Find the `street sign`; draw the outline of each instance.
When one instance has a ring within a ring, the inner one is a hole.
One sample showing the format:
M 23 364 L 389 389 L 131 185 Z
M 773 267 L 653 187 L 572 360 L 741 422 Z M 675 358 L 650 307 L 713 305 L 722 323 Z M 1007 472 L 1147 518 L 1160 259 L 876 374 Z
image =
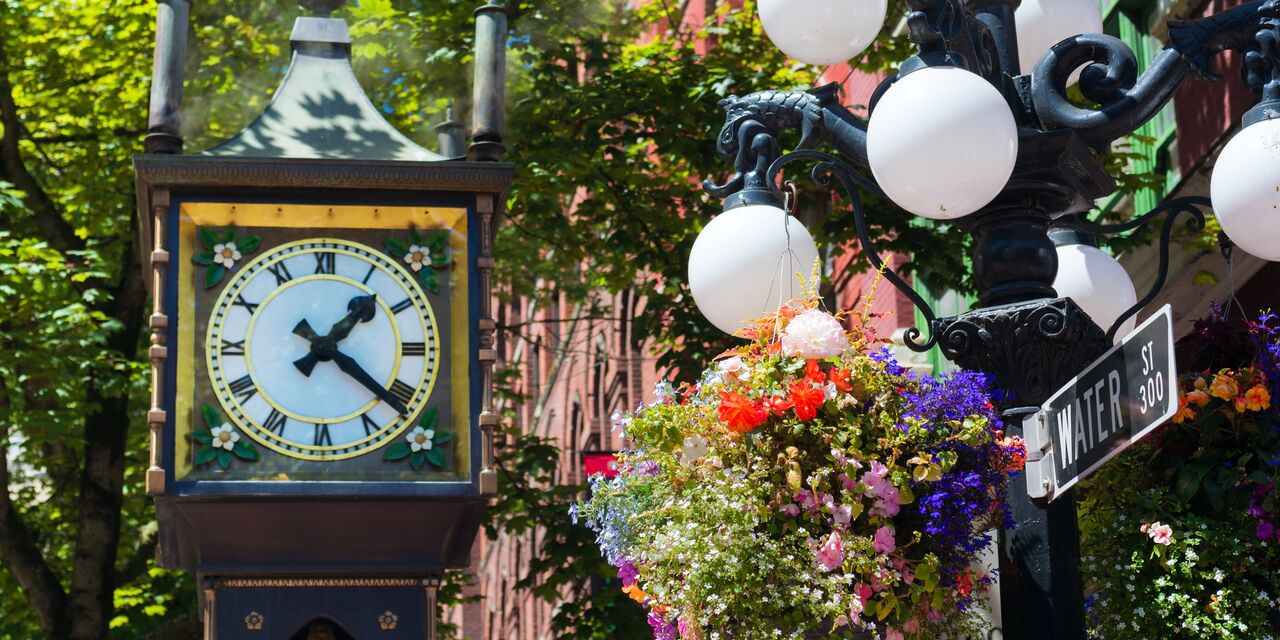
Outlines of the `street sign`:
M 1044 403 L 1039 411 L 1024 420 L 1024 438 L 1028 453 L 1026 473 L 1029 497 L 1053 499 L 1173 416 L 1179 407 L 1173 344 L 1171 307 L 1166 305 L 1068 383 Z

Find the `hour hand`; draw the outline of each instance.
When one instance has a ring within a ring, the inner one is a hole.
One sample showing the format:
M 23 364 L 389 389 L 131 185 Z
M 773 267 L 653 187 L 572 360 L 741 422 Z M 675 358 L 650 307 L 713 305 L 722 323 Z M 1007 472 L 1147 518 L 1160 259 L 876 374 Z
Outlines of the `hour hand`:
M 313 343 L 319 336 L 311 327 L 306 319 L 302 319 L 293 329 L 293 333 Z
M 371 377 L 355 360 L 345 354 L 335 351 L 332 356 L 332 360 L 341 370 L 395 409 L 402 415 L 408 414 L 408 410 L 398 397 L 397 397 Z

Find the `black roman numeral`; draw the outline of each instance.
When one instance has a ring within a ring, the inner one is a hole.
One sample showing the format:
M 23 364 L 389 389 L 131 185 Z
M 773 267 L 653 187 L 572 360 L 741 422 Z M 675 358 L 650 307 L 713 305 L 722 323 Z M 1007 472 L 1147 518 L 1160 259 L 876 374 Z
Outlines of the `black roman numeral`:
M 257 309 L 259 305 L 258 303 L 250 303 L 241 295 L 237 295 L 236 299 L 231 303 L 235 306 L 239 306 L 244 307 L 252 315 Z
M 314 436 L 314 446 L 333 446 L 330 430 L 330 424 L 317 424 Z
M 393 314 L 397 314 L 411 307 L 412 303 L 411 299 L 407 298 L 406 299 L 395 305 L 390 308 Z
M 336 255 L 332 252 L 325 252 L 321 251 L 314 254 L 316 261 L 315 274 L 335 274 L 335 269 Z
M 284 429 L 289 418 L 276 409 L 272 408 L 269 414 L 262 424 L 263 428 L 273 433 L 277 436 L 283 438 Z
M 378 431 L 380 427 L 377 423 L 369 417 L 367 413 L 361 415 L 362 424 L 364 428 L 366 437 L 372 435 Z
M 375 272 L 375 266 L 371 265 L 370 266 L 366 274 L 362 280 L 362 284 L 367 284 Z
M 220 354 L 224 356 L 245 356 L 244 345 L 244 341 L 230 341 L 224 338 L 220 347 Z
M 257 390 L 250 376 L 246 374 L 228 385 L 231 392 L 237 399 L 242 404 L 246 402 L 256 394 Z
M 280 261 L 273 264 L 267 267 L 267 270 L 273 274 L 277 280 L 277 285 L 282 285 L 290 281 L 293 277 L 284 262 Z
M 422 342 L 406 342 L 402 344 L 402 356 L 426 356 L 426 345 Z
M 393 381 L 389 390 L 394 395 L 404 404 L 408 405 L 415 392 L 413 387 L 397 379 Z

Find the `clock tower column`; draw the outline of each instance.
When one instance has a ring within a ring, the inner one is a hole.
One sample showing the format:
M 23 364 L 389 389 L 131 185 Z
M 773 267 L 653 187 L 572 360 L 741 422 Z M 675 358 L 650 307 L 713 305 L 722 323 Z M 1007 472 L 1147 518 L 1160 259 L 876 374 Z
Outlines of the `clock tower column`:
M 435 638 L 436 592 L 445 569 L 465 568 L 489 498 L 497 491 L 491 444 L 497 420 L 492 408 L 493 322 L 489 309 L 494 227 L 512 177 L 512 166 L 501 162 L 506 10 L 492 1 L 477 11 L 475 114 L 470 158 L 458 156 L 463 144 L 451 137 L 433 152 L 396 130 L 363 91 L 350 63 L 351 42 L 345 21 L 330 16 L 343 0 L 308 0 L 302 3 L 317 15 L 298 18 L 291 34 L 292 63 L 271 101 L 251 125 L 210 150 L 183 154 L 180 121 L 189 0 L 159 0 L 148 153 L 134 157 L 141 226 L 152 296 L 152 362 L 151 455 L 145 489 L 156 501 L 160 532 L 159 564 L 195 574 L 206 639 Z

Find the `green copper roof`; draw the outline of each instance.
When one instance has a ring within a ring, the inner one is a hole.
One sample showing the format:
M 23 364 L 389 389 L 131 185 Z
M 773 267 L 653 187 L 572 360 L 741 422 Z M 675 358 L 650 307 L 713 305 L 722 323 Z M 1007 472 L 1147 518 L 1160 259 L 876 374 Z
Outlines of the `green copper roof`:
M 352 69 L 350 59 L 350 39 L 345 21 L 331 18 L 302 17 L 297 19 L 291 38 L 293 55 L 289 70 L 264 112 L 240 133 L 202 155 L 268 158 L 349 159 L 419 161 L 440 161 L 448 158 L 415 144 L 389 124 L 363 91 Z

